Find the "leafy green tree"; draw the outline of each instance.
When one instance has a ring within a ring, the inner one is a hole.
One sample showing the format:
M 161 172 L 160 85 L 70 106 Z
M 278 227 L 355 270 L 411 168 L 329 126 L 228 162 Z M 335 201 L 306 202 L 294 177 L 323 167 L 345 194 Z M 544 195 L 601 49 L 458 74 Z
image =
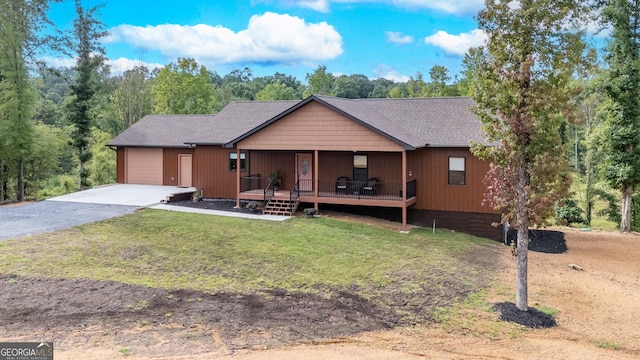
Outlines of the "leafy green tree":
M 528 310 L 527 270 L 528 266 L 528 231 L 531 223 L 540 224 L 552 214 L 556 201 L 566 197 L 570 180 L 566 174 L 567 162 L 559 133 L 564 114 L 572 111 L 569 100 L 575 95 L 569 86 L 575 67 L 582 59 L 584 47 L 580 31 L 574 30 L 573 22 L 582 19 L 584 9 L 580 0 L 522 0 L 517 7 L 507 0 L 486 0 L 486 8 L 478 13 L 479 27 L 487 33 L 489 39 L 478 58 L 473 96 L 477 104 L 475 111 L 482 123 L 487 139 L 497 145 L 490 147 L 474 147 L 474 151 L 479 157 L 492 159 L 492 165 L 487 177 L 487 200 L 497 209 L 505 209 L 505 218 L 513 220 L 517 231 L 517 244 L 513 251 L 516 257 L 516 307 L 524 312 Z
M 423 95 L 427 97 L 436 97 L 453 96 L 458 95 L 455 86 L 447 84 L 452 80 L 448 70 L 445 66 L 436 65 L 431 68 L 429 72 L 430 78 L 430 82 L 427 84 L 425 93 Z
M 607 98 L 600 109 L 605 115 L 604 123 L 597 141 L 602 152 L 604 165 L 601 169 L 602 174 L 612 187 L 621 191 L 622 199 L 620 231 L 630 232 L 633 190 L 640 182 L 640 16 L 640 2 L 624 0 L 599 1 L 602 8 L 602 20 L 613 29 L 605 59 L 609 66 L 608 70 L 604 72 L 605 79 L 602 83 L 602 89 Z
M 296 97 L 294 89 L 286 85 L 279 82 L 266 85 L 263 89 L 256 94 L 255 100 L 261 100 L 259 101 L 270 100 L 292 100 L 296 99 Z
M 144 116 L 152 112 L 152 100 L 151 85 L 149 80 L 150 74 L 147 68 L 143 66 L 139 66 L 125 72 L 117 83 L 117 87 L 110 97 L 113 103 L 119 119 L 122 125 L 117 130 L 118 133 L 128 128 Z
M 340 76 L 335 78 L 334 77 L 331 91 L 331 95 L 336 97 L 347 98 L 355 99 L 360 97 L 360 91 L 358 82 L 354 79 L 350 77 L 345 75 Z
M 389 97 L 392 98 L 403 98 L 407 97 L 407 88 L 406 84 L 398 84 L 390 89 L 389 92 Z
M 34 110 L 35 97 L 29 76 L 28 62 L 33 61 L 39 47 L 47 46 L 51 44 L 49 37 L 40 35 L 43 28 L 50 23 L 46 15 L 49 8 L 49 0 L 3 0 L 0 4 L 0 177 L 1 183 L 0 202 L 7 200 L 9 193 L 7 186 L 11 178 L 7 172 L 11 170 L 16 171 L 16 201 L 23 201 L 25 196 L 25 183 L 24 168 L 25 160 L 32 151 L 33 141 L 33 125 L 31 120 Z
M 92 130 L 91 141 L 92 153 L 95 154 L 88 165 L 91 170 L 91 182 L 96 185 L 98 185 L 114 183 L 116 179 L 116 153 L 105 145 L 112 139 L 112 134 L 100 130 L 94 127 Z
M 367 97 L 370 98 L 385 98 L 390 97 L 390 92 L 392 88 L 396 85 L 394 81 L 384 78 L 379 78 L 372 81 L 373 85 L 373 88 Z
M 34 126 L 34 145 L 33 150 L 25 160 L 25 175 L 30 180 L 25 192 L 32 198 L 38 198 L 38 193 L 43 187 L 47 180 L 51 177 L 61 174 L 61 168 L 59 167 L 57 155 L 61 152 L 63 147 L 71 140 L 69 136 L 64 133 L 62 129 L 57 128 L 44 124 L 38 124 Z
M 406 97 L 417 98 L 424 97 L 427 92 L 427 85 L 423 78 L 423 74 L 421 72 L 417 72 L 414 79 L 412 76 L 408 82 L 407 81 L 406 88 L 407 92 Z
M 331 93 L 334 77 L 331 73 L 328 73 L 325 65 L 320 65 L 315 69 L 313 73 L 307 73 L 305 78 L 308 84 L 306 89 L 303 94 L 303 97 L 306 98 L 312 95 L 330 95 Z
M 374 87 L 374 83 L 365 75 L 361 74 L 353 74 L 348 76 L 352 81 L 356 83 L 358 90 L 358 98 L 368 98 L 370 93 L 372 92 Z
M 156 103 L 155 112 L 161 114 L 208 114 L 212 112 L 214 104 L 214 85 L 212 84 L 210 74 L 205 67 L 198 64 L 194 59 L 185 58 L 181 58 L 175 63 L 171 63 L 163 68 L 157 75 L 153 88 Z
M 72 47 L 77 56 L 76 68 L 77 72 L 75 80 L 70 87 L 73 96 L 68 108 L 70 121 L 76 127 L 72 136 L 74 145 L 78 151 L 80 166 L 80 189 L 82 190 L 90 186 L 89 181 L 89 171 L 86 167 L 86 163 L 90 160 L 92 156 L 89 145 L 89 139 L 91 132 L 92 121 L 91 112 L 92 101 L 98 85 L 97 72 L 104 62 L 104 50 L 100 43 L 100 39 L 107 35 L 103 24 L 98 17 L 98 6 L 85 11 L 80 0 L 76 0 L 75 4 L 77 17 L 74 21 L 74 28 L 73 32 L 74 38 Z

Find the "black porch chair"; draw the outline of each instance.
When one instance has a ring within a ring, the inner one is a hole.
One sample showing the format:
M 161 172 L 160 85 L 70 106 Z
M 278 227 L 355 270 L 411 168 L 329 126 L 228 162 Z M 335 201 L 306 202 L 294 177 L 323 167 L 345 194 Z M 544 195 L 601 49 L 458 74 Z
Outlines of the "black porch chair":
M 336 179 L 335 186 L 335 192 L 338 193 L 346 194 L 348 191 L 348 185 L 350 181 L 351 180 L 347 177 L 345 176 L 341 176 Z
M 378 179 L 374 177 L 368 179 L 367 180 L 363 185 L 360 191 L 361 195 L 370 195 L 372 196 L 377 194 Z

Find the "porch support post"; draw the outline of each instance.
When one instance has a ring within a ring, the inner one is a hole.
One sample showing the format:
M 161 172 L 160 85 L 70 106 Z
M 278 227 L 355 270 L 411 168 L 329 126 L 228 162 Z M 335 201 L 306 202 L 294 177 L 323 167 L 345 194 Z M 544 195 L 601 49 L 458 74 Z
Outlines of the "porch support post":
M 405 232 L 407 231 L 407 173 L 407 163 L 406 150 L 403 150 L 402 155 L 402 231 Z
M 319 159 L 319 152 L 318 150 L 314 150 L 314 177 L 313 181 L 314 197 L 314 208 L 318 213 L 319 207 L 318 199 L 319 193 Z
M 237 156 L 236 157 L 237 164 L 236 162 L 236 187 L 237 191 L 236 198 L 236 208 L 240 208 L 241 181 L 241 152 L 238 146 L 236 149 Z

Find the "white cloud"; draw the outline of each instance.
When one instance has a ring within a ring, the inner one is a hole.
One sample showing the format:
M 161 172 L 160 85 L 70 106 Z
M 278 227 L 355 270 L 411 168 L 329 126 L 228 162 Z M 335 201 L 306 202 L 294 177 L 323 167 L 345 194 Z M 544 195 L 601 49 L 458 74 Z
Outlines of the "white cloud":
M 144 49 L 158 50 L 164 55 L 172 58 L 181 57 L 192 57 L 199 61 L 216 64 L 243 62 L 257 63 L 266 62 L 277 62 L 291 64 L 326 60 L 335 58 L 343 53 L 341 35 L 330 25 L 325 22 L 317 23 L 306 23 L 304 19 L 288 15 L 268 12 L 262 15 L 251 16 L 247 29 L 236 32 L 224 27 L 201 24 L 193 26 L 170 24 L 143 27 L 130 25 L 119 25 L 109 30 L 111 34 L 109 42 L 125 42 Z
M 462 56 L 472 47 L 483 46 L 487 38 L 486 34 L 481 29 L 475 29 L 467 33 L 462 33 L 458 35 L 453 35 L 443 31 L 439 31 L 435 34 L 425 38 L 425 43 L 441 48 L 448 54 Z
M 327 12 L 329 12 L 329 1 L 327 0 L 295 0 L 291 2 L 300 7 L 309 8 L 313 10 L 326 13 Z
M 158 63 L 149 63 L 139 60 L 133 60 L 122 57 L 114 60 L 107 60 L 107 64 L 111 66 L 111 74 L 116 75 L 122 75 L 125 71 L 130 70 L 137 66 L 145 66 L 150 72 L 155 68 L 161 68 L 166 66 Z M 44 61 L 49 67 L 60 68 L 62 67 L 71 68 L 76 66 L 76 58 L 64 58 L 44 57 L 39 60 Z
M 402 74 L 394 68 L 387 65 L 382 64 L 372 71 L 378 78 L 383 78 L 397 82 L 406 82 L 410 80 L 409 76 Z
M 448 13 L 459 14 L 474 14 L 484 7 L 484 0 L 467 0 L 463 1 L 447 0 L 279 0 L 284 6 L 294 6 L 307 8 L 322 12 L 329 12 L 331 4 L 341 3 L 345 4 L 362 3 L 379 3 L 386 4 L 397 7 L 413 9 L 427 9 L 436 10 Z M 270 2 L 274 0 L 258 0 L 262 2 Z
M 111 67 L 111 73 L 119 75 L 123 74 L 125 71 L 130 70 L 138 66 L 144 66 L 150 71 L 156 68 L 163 68 L 165 65 L 157 63 L 149 63 L 139 60 L 134 60 L 122 57 L 112 60 L 108 60 L 108 63 Z
M 65 67 L 67 68 L 71 68 L 75 66 L 76 64 L 76 59 L 72 58 L 58 58 L 46 56 L 41 58 L 40 59 L 40 60 L 45 62 L 48 67 L 59 68 Z
M 385 33 L 387 37 L 387 41 L 390 42 L 398 44 L 406 44 L 413 43 L 414 39 L 412 36 L 406 35 L 401 34 L 403 33 L 397 32 L 387 31 Z

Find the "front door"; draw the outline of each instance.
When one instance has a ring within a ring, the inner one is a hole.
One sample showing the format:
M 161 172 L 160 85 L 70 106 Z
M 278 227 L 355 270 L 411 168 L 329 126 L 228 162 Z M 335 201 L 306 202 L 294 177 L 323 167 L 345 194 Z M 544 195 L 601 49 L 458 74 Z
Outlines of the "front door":
M 192 187 L 192 154 L 178 154 L 178 165 L 179 169 L 178 180 L 178 187 Z
M 299 189 L 302 191 L 313 191 L 313 174 L 312 170 L 313 166 L 312 158 L 312 154 L 304 153 L 296 154 L 296 179 L 299 184 Z

